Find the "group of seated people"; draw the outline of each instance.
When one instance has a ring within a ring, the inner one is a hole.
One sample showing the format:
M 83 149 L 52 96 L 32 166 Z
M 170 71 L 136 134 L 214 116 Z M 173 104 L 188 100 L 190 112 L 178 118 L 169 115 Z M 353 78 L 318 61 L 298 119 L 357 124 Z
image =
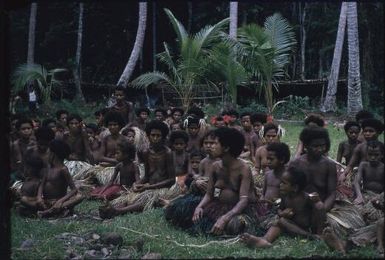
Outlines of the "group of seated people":
M 125 90 L 117 86 L 114 92 L 116 102 L 113 106 L 95 112 L 96 123 L 85 123 L 79 115 L 72 115 L 63 109 L 56 112 L 56 119 L 48 118 L 42 121 L 41 126 L 31 119 L 15 115 L 11 117 L 12 130 L 10 134 L 12 179 L 11 188 L 14 194 L 16 209 L 21 215 L 45 217 L 66 216 L 73 214 L 74 207 L 86 199 L 100 199 L 99 215 L 103 219 L 156 207 L 164 207 L 165 218 L 171 224 L 193 233 L 203 233 L 217 235 L 241 235 L 241 240 L 250 246 L 269 247 L 282 232 L 304 236 L 310 239 L 322 239 L 329 247 L 344 253 L 352 247 L 377 242 L 379 251 L 383 252 L 384 165 L 383 161 L 384 145 L 377 138 L 383 131 L 383 123 L 366 110 L 357 113 L 355 120 L 346 122 L 344 128 L 348 140 L 339 143 L 336 161 L 328 155 L 331 143 L 324 119 L 318 114 L 307 115 L 305 125 L 300 134 L 297 149 L 291 160 L 289 146 L 279 140 L 285 130 L 262 113 L 243 112 L 240 116 L 235 109 L 224 111 L 207 122 L 203 111 L 195 105 L 186 112 L 180 108 L 164 109 L 158 108 L 153 111 L 154 119 L 150 120 L 151 112 L 147 107 L 134 110 L 133 104 L 126 101 Z

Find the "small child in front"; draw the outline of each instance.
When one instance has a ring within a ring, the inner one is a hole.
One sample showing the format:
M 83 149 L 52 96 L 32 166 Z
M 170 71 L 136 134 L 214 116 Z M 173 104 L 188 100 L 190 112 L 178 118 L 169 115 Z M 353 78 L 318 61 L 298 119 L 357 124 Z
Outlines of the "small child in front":
M 282 231 L 284 231 L 292 234 L 305 236 L 309 238 L 319 238 L 319 234 L 314 234 L 315 230 L 312 224 L 313 215 L 318 212 L 311 210 L 314 208 L 314 204 L 320 201 L 319 195 L 316 193 L 307 194 L 304 190 L 307 184 L 306 175 L 302 170 L 290 167 L 282 175 L 279 189 L 282 201 L 278 210 L 279 219 L 271 226 L 263 237 L 258 237 L 245 233 L 241 236 L 241 240 L 248 245 L 254 247 L 270 247 L 274 241 L 278 238 Z
M 71 152 L 69 145 L 61 140 L 52 140 L 49 147 L 51 153 L 49 157 L 50 168 L 47 173 L 43 177 L 42 183 L 39 187 L 38 193 L 37 202 L 44 210 L 38 211 L 38 216 L 43 217 L 47 217 L 55 215 L 63 214 L 64 216 L 69 215 L 73 212 L 73 208 L 83 200 L 83 196 L 79 193 L 67 168 L 64 164 L 64 159 L 67 159 Z M 68 186 L 72 191 L 67 192 Z
M 136 153 L 135 146 L 131 144 L 125 139 L 117 144 L 117 148 L 115 156 L 116 159 L 119 163 L 115 167 L 115 169 L 111 179 L 110 180 L 107 185 L 97 188 L 91 193 L 91 197 L 96 198 L 100 198 L 104 199 L 111 200 L 117 197 L 122 190 L 127 190 L 132 187 L 135 182 L 139 181 L 139 170 L 138 165 L 134 163 Z M 119 173 L 119 183 L 115 184 L 117 177 Z

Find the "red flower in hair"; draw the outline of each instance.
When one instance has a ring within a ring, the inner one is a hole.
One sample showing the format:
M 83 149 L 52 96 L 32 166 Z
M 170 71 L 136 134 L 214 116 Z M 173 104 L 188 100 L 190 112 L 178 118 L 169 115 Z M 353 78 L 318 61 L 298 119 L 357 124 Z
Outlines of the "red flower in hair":
M 229 124 L 230 120 L 231 120 L 231 116 L 227 115 L 224 115 L 223 118 L 225 123 L 228 124 Z
M 213 126 L 214 125 L 216 124 L 216 116 L 212 116 L 214 117 L 211 117 L 210 122 Z

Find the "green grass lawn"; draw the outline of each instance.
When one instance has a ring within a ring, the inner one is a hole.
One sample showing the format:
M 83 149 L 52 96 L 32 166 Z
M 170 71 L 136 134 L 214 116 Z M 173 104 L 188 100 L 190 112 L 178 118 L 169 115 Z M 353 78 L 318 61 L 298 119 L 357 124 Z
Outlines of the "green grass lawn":
M 186 233 L 171 226 L 164 220 L 162 209 L 155 209 L 139 214 L 130 214 L 103 221 L 95 219 L 70 218 L 54 220 L 47 220 L 23 218 L 15 214 L 14 210 L 11 211 L 11 227 L 12 259 L 64 259 L 66 255 L 65 251 L 69 247 L 73 247 L 81 256 L 85 249 L 76 245 L 69 245 L 55 237 L 64 232 L 82 235 L 91 231 L 100 234 L 106 232 L 116 232 L 122 235 L 124 240 L 122 248 L 131 248 L 131 258 L 139 258 L 149 252 L 160 253 L 163 258 L 202 258 L 235 257 L 263 258 L 302 257 L 342 257 L 339 253 L 331 252 L 322 241 L 312 241 L 298 237 L 281 236 L 270 249 L 250 249 L 240 243 L 214 245 L 200 248 L 178 245 L 171 241 L 176 241 L 181 244 L 190 244 L 201 245 L 216 238 L 197 237 L 191 236 Z M 281 139 L 288 144 L 293 154 L 303 125 L 294 125 L 282 124 L 286 129 L 286 136 Z M 365 247 L 351 250 L 346 257 L 370 258 L 379 257 L 375 249 L 375 244 Z M 346 138 L 344 133 L 328 127 L 332 142 L 330 155 L 335 159 L 338 143 Z M 76 207 L 76 214 L 81 215 L 85 213 L 95 213 L 100 203 L 95 201 L 85 201 Z M 28 238 L 35 241 L 34 246 L 28 250 L 19 250 L 21 243 Z M 142 252 L 133 249 L 132 245 L 139 240 L 144 240 Z M 115 258 L 119 255 L 119 250 L 115 250 L 110 257 Z M 151 235 L 152 237 L 132 232 L 127 229 Z

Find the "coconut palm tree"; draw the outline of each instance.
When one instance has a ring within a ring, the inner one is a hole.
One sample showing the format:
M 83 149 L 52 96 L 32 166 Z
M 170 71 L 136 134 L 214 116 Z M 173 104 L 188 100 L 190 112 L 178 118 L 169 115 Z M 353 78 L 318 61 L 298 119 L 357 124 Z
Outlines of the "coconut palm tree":
M 337 84 L 338 80 L 340 65 L 343 47 L 344 38 L 346 25 L 346 20 L 347 2 L 343 2 L 341 6 L 340 16 L 339 21 L 336 42 L 333 57 L 330 75 L 328 81 L 327 91 L 326 95 L 325 100 L 321 108 L 321 112 L 327 112 L 331 111 L 335 112 L 337 108 L 336 103 Z
M 358 25 L 357 10 L 357 2 L 348 2 L 347 13 L 347 23 L 348 45 L 348 54 L 349 58 L 348 65 L 348 107 L 347 111 L 350 116 L 354 116 L 358 111 L 362 109 L 362 100 L 361 87 L 359 53 Z
M 82 46 L 83 26 L 83 19 L 84 7 L 84 3 L 80 2 L 79 5 L 79 13 L 78 32 L 77 45 L 75 61 L 75 68 L 73 69 L 73 73 L 75 81 L 76 91 L 76 97 L 80 102 L 84 103 L 85 99 L 81 88 L 81 52 Z
M 144 39 L 146 26 L 147 16 L 147 2 L 139 2 L 139 9 L 138 26 L 137 33 L 133 49 L 131 53 L 130 57 L 122 74 L 118 81 L 117 85 L 121 86 L 126 87 L 133 72 L 143 46 Z
M 54 90 L 62 86 L 62 81 L 56 79 L 56 74 L 58 73 L 67 71 L 66 69 L 60 68 L 53 69 L 47 71 L 42 65 L 36 64 L 23 64 L 18 66 L 12 76 L 12 84 L 13 86 L 11 90 L 12 92 L 16 93 L 19 91 L 27 89 L 29 82 L 36 82 L 42 96 L 43 103 L 45 102 L 50 103 L 51 99 L 51 95 Z
M 233 38 L 236 38 L 237 29 L 238 21 L 238 1 L 231 1 L 230 4 L 230 25 L 229 36 Z
M 27 60 L 27 64 L 33 64 L 34 62 L 34 56 L 35 36 L 36 20 L 37 8 L 37 4 L 36 2 L 32 2 L 31 5 L 30 17 L 29 26 L 28 46 Z
M 209 87 L 213 85 L 205 76 L 210 68 L 208 56 L 210 52 L 211 47 L 220 41 L 220 33 L 224 27 L 230 20 L 227 18 L 211 26 L 207 26 L 194 35 L 188 34 L 185 28 L 175 17 L 170 10 L 164 9 L 170 21 L 177 36 L 177 49 L 174 54 L 170 49 L 167 43 L 164 43 L 164 51 L 157 55 L 160 62 L 167 66 L 168 71 L 164 72 L 156 71 L 143 74 L 131 82 L 131 87 L 146 88 L 152 84 L 163 84 L 173 89 L 181 101 L 183 107 L 188 109 L 197 89 L 197 84 L 207 83 Z
M 290 57 L 295 49 L 296 44 L 295 35 L 292 28 L 286 19 L 276 12 L 274 15 L 266 18 L 263 28 L 255 24 L 251 24 L 241 27 L 238 31 L 238 44 L 234 44 L 243 65 L 248 73 L 249 80 L 256 80 L 260 83 L 255 89 L 260 93 L 264 92 L 267 109 L 269 114 L 271 115 L 275 106 L 273 98 L 273 86 L 277 88 L 276 80 L 285 76 L 285 71 L 287 66 L 290 62 Z

